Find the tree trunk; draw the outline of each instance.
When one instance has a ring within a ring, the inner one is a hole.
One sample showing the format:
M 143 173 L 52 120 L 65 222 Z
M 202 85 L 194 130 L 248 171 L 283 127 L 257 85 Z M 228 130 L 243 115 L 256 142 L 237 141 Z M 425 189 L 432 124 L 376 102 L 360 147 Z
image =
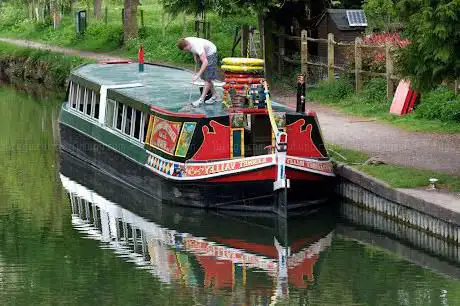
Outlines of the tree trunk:
M 137 9 L 139 4 L 139 0 L 124 0 L 124 40 L 125 44 L 128 40 L 138 38 L 137 12 Z
M 93 5 L 94 11 L 94 16 L 97 20 L 101 20 L 102 18 L 102 0 L 94 0 L 94 7 Z

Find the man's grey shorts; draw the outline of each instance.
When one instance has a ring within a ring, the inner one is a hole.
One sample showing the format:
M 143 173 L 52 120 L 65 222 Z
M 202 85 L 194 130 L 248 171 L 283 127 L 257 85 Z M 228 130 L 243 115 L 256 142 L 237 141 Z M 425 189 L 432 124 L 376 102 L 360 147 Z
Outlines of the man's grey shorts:
M 201 78 L 206 81 L 210 80 L 214 80 L 217 79 L 217 70 L 218 58 L 216 53 L 207 55 L 208 65 L 204 72 L 202 73 Z

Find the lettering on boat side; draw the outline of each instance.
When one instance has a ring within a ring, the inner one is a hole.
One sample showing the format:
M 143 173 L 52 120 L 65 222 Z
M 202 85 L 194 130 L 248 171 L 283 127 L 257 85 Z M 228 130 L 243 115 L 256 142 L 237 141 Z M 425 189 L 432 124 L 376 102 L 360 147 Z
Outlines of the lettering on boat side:
M 294 157 L 287 157 L 286 159 L 286 163 L 287 165 L 291 165 L 297 167 L 318 171 L 329 173 L 333 173 L 333 168 L 332 163 L 328 161 L 326 162 L 309 160 L 293 158 Z
M 174 152 L 179 134 L 182 124 L 181 122 L 174 122 L 159 118 L 160 117 L 155 117 L 154 120 L 153 129 L 150 140 L 150 145 L 172 155 L 174 154 Z
M 270 155 L 265 157 L 263 157 L 252 159 L 247 159 L 236 161 L 228 161 L 219 163 L 215 163 L 208 165 L 202 165 L 204 164 L 196 165 L 188 164 L 185 169 L 186 175 L 191 177 L 198 176 L 202 176 L 209 175 L 217 173 L 228 172 L 247 168 L 261 165 L 271 163 L 273 159 Z

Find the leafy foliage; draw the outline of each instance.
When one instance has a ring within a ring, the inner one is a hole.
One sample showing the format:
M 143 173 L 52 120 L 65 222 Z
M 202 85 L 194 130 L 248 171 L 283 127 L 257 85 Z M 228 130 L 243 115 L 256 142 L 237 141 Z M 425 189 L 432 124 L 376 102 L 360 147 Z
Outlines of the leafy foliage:
M 171 14 L 176 15 L 183 12 L 191 14 L 197 14 L 208 11 L 214 12 L 220 15 L 227 15 L 232 13 L 236 13 L 250 9 L 251 9 L 258 13 L 265 13 L 272 7 L 281 5 L 279 0 L 160 0 L 166 10 Z
M 440 119 L 446 121 L 455 121 L 460 122 L 460 96 L 455 96 L 454 92 L 448 88 L 441 86 L 430 92 L 422 96 L 420 105 L 417 108 L 416 113 L 418 117 L 429 119 Z
M 402 0 L 398 5 L 398 10 L 402 20 L 406 20 L 405 30 L 405 34 L 412 43 L 405 48 L 399 50 L 397 60 L 397 67 L 402 75 L 407 76 L 411 79 L 413 85 L 420 91 L 427 90 L 436 86 L 444 81 L 460 77 L 460 0 L 439 0 L 435 1 L 415 0 Z
M 369 30 L 373 31 L 375 30 L 382 31 L 386 32 L 390 30 L 391 23 L 397 20 L 397 14 L 395 2 L 394 0 L 366 0 L 362 6 L 365 12 L 368 19 Z

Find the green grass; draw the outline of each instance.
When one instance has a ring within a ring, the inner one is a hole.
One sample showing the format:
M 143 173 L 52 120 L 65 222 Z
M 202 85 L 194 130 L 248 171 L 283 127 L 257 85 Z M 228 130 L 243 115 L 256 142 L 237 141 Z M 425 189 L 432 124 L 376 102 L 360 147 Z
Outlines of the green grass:
M 417 113 L 417 109 L 410 114 L 403 116 L 398 116 L 389 114 L 391 101 L 385 98 L 385 84 L 384 80 L 374 79 L 365 86 L 363 92 L 358 94 L 354 92 L 353 88 L 350 81 L 346 79 L 342 79 L 331 83 L 327 82 L 321 83 L 318 88 L 309 89 L 307 96 L 308 100 L 318 102 L 329 105 L 341 112 L 374 119 L 385 122 L 410 131 L 419 132 L 460 133 L 460 122 L 449 120 L 445 120 L 427 119 L 423 118 Z M 449 100 L 444 103 L 449 103 Z
M 90 51 L 105 52 L 136 58 L 140 42 L 144 43 L 146 60 L 159 62 L 172 63 L 179 65 L 190 65 L 194 61 L 190 54 L 181 52 L 176 48 L 176 43 L 179 38 L 185 36 L 194 36 L 194 16 L 185 16 L 186 20 L 184 24 L 184 15 L 169 17 L 163 13 L 163 9 L 158 0 L 146 0 L 138 7 L 144 11 L 144 22 L 145 28 L 140 30 L 140 38 L 122 45 L 122 28 L 121 13 L 122 5 L 109 4 L 107 24 L 103 21 L 98 21 L 91 17 L 93 12 L 88 13 L 89 18 L 87 31 L 84 37 L 78 37 L 75 32 L 74 16 L 64 16 L 61 24 L 55 31 L 51 26 L 35 23 L 27 18 L 21 10 L 3 5 L 0 14 L 0 36 L 33 40 L 44 42 L 55 45 Z M 249 11 L 247 15 L 222 17 L 212 13 L 207 14 L 207 19 L 211 24 L 211 40 L 218 46 L 219 55 L 223 57 L 231 55 L 234 27 L 240 25 L 245 24 L 256 25 L 257 19 Z M 137 20 L 140 25 L 140 12 Z M 75 7 L 86 7 L 83 5 L 75 5 Z
M 14 78 L 26 80 L 32 80 L 36 82 L 50 86 L 63 86 L 71 70 L 72 69 L 85 63 L 91 62 L 91 60 L 73 56 L 65 56 L 61 54 L 40 50 L 21 47 L 6 43 L 0 42 L 0 66 L 3 72 L 7 74 L 9 78 Z
M 328 144 L 327 147 L 331 157 L 334 161 L 343 163 L 349 165 L 358 170 L 368 174 L 386 183 L 395 188 L 416 188 L 428 186 L 428 179 L 435 176 L 439 181 L 438 186 L 443 190 L 454 192 L 460 191 L 460 176 L 456 176 L 434 171 L 417 169 L 391 165 L 385 164 L 376 165 L 364 164 L 369 158 L 369 156 L 361 152 L 356 151 L 343 148 L 337 145 Z

